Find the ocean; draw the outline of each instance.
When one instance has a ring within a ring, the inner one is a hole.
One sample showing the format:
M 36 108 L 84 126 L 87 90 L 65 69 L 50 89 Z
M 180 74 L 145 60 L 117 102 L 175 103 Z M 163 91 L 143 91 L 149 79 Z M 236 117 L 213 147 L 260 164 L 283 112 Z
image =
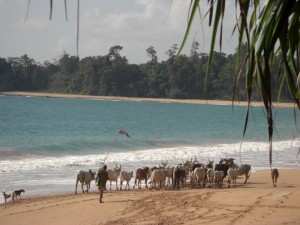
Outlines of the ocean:
M 0 96 L 0 190 L 8 193 L 14 190 L 23 188 L 26 192 L 21 196 L 28 197 L 67 193 L 74 193 L 77 173 L 81 170 L 90 170 L 97 171 L 104 161 L 108 165 L 108 169 L 112 168 L 119 163 L 124 171 L 134 171 L 138 168 L 146 166 L 152 167 L 167 161 L 169 165 L 175 165 L 195 158 L 200 162 L 206 163 L 209 159 L 216 162 L 225 157 L 234 157 L 237 164 L 246 163 L 252 165 L 252 171 L 269 168 L 269 162 L 267 125 L 263 106 L 253 106 L 250 115 L 247 132 L 242 142 L 242 135 L 246 110 L 246 106 L 187 104 L 177 103 L 144 102 L 108 100 L 70 99 L 23 96 Z M 300 168 L 300 163 L 298 155 L 300 143 L 299 134 L 299 113 L 292 108 L 274 108 L 274 118 L 275 128 L 273 142 L 273 167 L 282 168 Z M 120 129 L 126 130 L 130 137 L 119 133 Z M 91 191 L 97 190 L 94 182 L 91 183 Z M 0 198 L 0 203 L 4 202 L 4 198 Z

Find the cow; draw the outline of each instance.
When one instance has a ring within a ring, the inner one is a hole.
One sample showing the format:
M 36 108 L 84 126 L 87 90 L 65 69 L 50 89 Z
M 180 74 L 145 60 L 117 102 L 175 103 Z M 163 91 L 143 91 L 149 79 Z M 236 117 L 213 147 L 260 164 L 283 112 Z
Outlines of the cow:
M 233 189 L 236 185 L 236 181 L 238 177 L 238 171 L 237 169 L 229 168 L 228 173 L 228 188 L 230 188 L 230 184 L 232 183 L 232 184 Z
M 90 184 L 92 180 L 95 180 L 95 176 L 96 172 L 91 171 L 93 170 L 85 171 L 81 170 L 77 175 L 76 179 L 75 194 L 77 194 L 77 190 L 78 182 L 82 183 L 81 184 L 82 192 L 84 193 L 85 191 L 83 190 L 83 186 L 85 183 L 87 190 L 86 189 L 87 194 L 89 189 L 90 189 Z
M 275 168 L 271 170 L 271 176 L 273 184 L 273 187 L 276 187 L 277 185 L 277 180 L 279 176 L 279 172 L 277 168 Z
M 186 162 L 182 164 L 182 166 L 190 170 L 191 171 L 193 171 L 195 167 L 194 165 L 199 163 L 198 162 L 196 158 L 194 159 L 189 160 L 191 161 L 186 160 Z
M 205 168 L 201 167 L 202 168 L 197 167 L 193 172 L 194 172 L 196 180 L 196 187 L 198 186 L 204 188 L 206 183 L 206 179 L 207 173 Z
M 173 186 L 173 171 L 175 166 L 169 166 L 165 168 L 166 178 L 168 179 L 167 184 L 167 186 L 171 186 L 171 183 L 172 183 Z M 171 182 L 170 181 L 171 179 Z
M 161 165 L 160 163 L 159 168 L 166 168 L 167 164 L 168 164 L 168 160 L 165 162 L 164 163 L 161 159 Z
M 126 181 L 125 190 L 127 190 L 127 186 L 129 191 L 130 189 L 130 187 L 129 182 L 133 176 L 133 171 L 130 172 L 122 171 L 120 175 L 120 190 L 122 190 L 123 181 L 125 180 Z
M 251 172 L 251 165 L 249 164 L 243 164 L 239 166 L 239 165 L 232 163 L 234 164 L 232 164 L 228 167 L 232 168 L 236 168 L 237 170 L 238 176 L 240 176 L 245 175 L 245 179 L 244 183 L 245 185 L 247 181 L 250 176 Z
M 182 186 L 185 186 L 186 172 L 185 167 L 179 166 L 181 165 L 177 165 L 174 167 L 173 174 L 173 186 L 174 190 L 175 188 L 179 189 L 180 184 L 180 180 L 182 182 Z
M 222 165 L 226 165 L 230 168 L 236 168 L 238 173 L 238 176 L 245 175 L 245 179 L 244 184 L 245 184 L 250 176 L 251 170 L 251 165 L 249 164 L 244 164 L 240 165 L 240 166 L 234 163 L 235 158 L 221 158 L 220 163 L 218 164 L 222 163 Z M 225 179 L 225 174 L 224 177 Z M 226 174 L 227 176 L 227 173 Z
M 161 167 L 154 166 L 154 167 L 149 168 L 148 173 L 148 178 L 150 178 L 153 171 L 157 169 L 161 169 Z M 151 181 L 150 180 L 150 182 L 151 182 Z
M 138 188 L 141 189 L 141 181 L 144 180 L 145 180 L 146 189 L 147 187 L 148 189 L 147 181 L 148 179 L 149 167 L 146 167 L 142 168 L 138 168 L 136 171 L 136 175 L 134 184 L 133 189 L 134 189 L 137 183 Z
M 114 180 L 116 183 L 116 188 L 118 191 L 118 184 L 117 186 L 118 177 L 120 176 L 121 170 L 121 165 L 118 166 L 120 167 L 118 167 L 117 163 L 115 167 L 112 171 L 111 169 L 107 170 L 108 176 L 108 180 L 110 183 L 110 191 L 111 189 L 111 185 Z
M 205 165 L 201 163 L 196 163 L 194 164 L 190 167 L 190 171 L 194 171 L 196 168 L 200 168 L 205 167 Z
M 162 188 L 165 184 L 166 177 L 166 173 L 164 169 L 155 169 L 151 174 L 151 189 L 156 188 L 158 190 Z
M 208 168 L 207 171 L 207 182 L 209 183 L 209 187 L 212 187 L 214 180 L 214 169 L 212 168 Z
M 205 168 L 210 169 L 208 168 L 213 168 L 214 159 L 213 161 L 207 160 L 209 161 L 205 164 Z
M 224 179 L 227 175 L 227 172 L 229 168 L 229 165 L 228 165 L 224 163 L 218 163 L 220 164 L 215 164 L 215 171 L 221 171 L 223 172 L 222 183 Z
M 190 176 L 190 184 L 191 188 L 196 188 L 196 177 L 194 171 L 193 171 L 191 172 L 190 172 L 189 176 L 190 174 L 189 178 Z
M 217 171 L 217 169 L 214 173 L 214 178 L 215 188 L 220 187 L 222 187 L 223 183 L 223 179 L 224 175 L 222 174 L 225 172 L 221 171 Z

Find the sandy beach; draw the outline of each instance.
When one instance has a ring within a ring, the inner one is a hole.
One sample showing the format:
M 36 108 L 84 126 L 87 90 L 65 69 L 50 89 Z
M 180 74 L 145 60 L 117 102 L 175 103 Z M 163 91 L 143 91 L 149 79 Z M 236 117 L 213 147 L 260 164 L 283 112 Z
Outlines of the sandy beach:
M 62 195 L 30 198 L 26 198 L 26 193 L 23 193 L 23 198 L 14 202 L 9 202 L 0 205 L 0 216 L 2 225 L 20 224 L 24 225 L 53 224 L 92 225 L 97 224 L 110 225 L 132 224 L 149 225 L 155 224 L 159 225 L 194 224 L 262 224 L 300 224 L 300 187 L 300 169 L 279 169 L 280 174 L 277 187 L 273 188 L 269 170 L 253 171 L 247 184 L 243 184 L 243 177 L 237 180 L 237 188 L 228 188 L 226 182 L 221 189 L 210 188 L 198 189 L 192 189 L 188 187 L 177 190 L 170 189 L 164 190 L 151 190 L 144 188 L 127 191 L 107 190 L 104 196 L 104 203 L 100 204 L 97 192 L 78 194 L 69 193 Z
M 238 101 L 232 102 L 233 101 L 213 100 L 209 100 L 187 99 L 175 99 L 153 98 L 142 98 L 132 97 L 110 96 L 97 96 L 87 95 L 65 94 L 50 93 L 30 92 L 0 92 L 0 94 L 10 96 L 28 96 L 37 97 L 60 98 L 70 98 L 83 99 L 106 100 L 135 101 L 154 102 L 177 103 L 196 104 L 200 104 L 223 105 L 235 105 L 246 106 L 247 102 Z M 279 103 L 274 101 L 272 106 L 279 107 L 295 107 L 295 103 Z M 253 106 L 261 106 L 264 104 L 261 102 L 251 102 L 252 107 Z

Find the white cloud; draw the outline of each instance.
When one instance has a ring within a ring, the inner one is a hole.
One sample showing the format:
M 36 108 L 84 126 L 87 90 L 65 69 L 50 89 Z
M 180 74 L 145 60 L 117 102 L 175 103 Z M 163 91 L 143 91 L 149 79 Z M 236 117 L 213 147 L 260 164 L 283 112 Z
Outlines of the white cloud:
M 100 49 L 107 49 L 114 45 L 123 45 L 123 52 L 127 52 L 126 56 L 131 60 L 135 55 L 145 55 L 142 59 L 145 63 L 146 49 L 150 46 L 154 46 L 154 48 L 163 46 L 163 50 L 157 51 L 160 56 L 159 58 L 167 58 L 164 55 L 165 51 L 171 47 L 175 43 L 179 44 L 181 41 L 185 31 L 188 6 L 187 2 L 177 1 L 173 1 L 171 11 L 169 11 L 170 3 L 158 0 L 149 1 L 141 0 L 135 1 L 140 7 L 140 11 L 126 12 L 114 11 L 109 14 L 101 10 L 101 8 L 95 8 L 84 13 L 81 19 L 81 41 L 84 36 L 84 45 L 80 47 L 80 51 L 86 54 L 89 50 L 93 55 L 93 49 L 97 49 L 98 55 Z M 136 62 L 142 58 L 138 56 Z M 134 53 L 129 53 L 130 51 Z
M 54 51 L 57 55 L 63 53 L 61 52 L 66 51 L 68 53 L 69 53 L 68 50 L 69 49 L 74 46 L 70 46 L 70 41 L 71 43 L 70 39 L 66 38 L 63 38 L 59 39 L 56 43 L 56 47 L 55 45 Z
M 4 0 L 0 0 L 0 9 L 1 11 L 5 9 L 6 7 L 6 1 Z
M 148 60 L 146 49 L 151 46 L 154 46 L 159 60 L 166 60 L 168 56 L 164 53 L 174 44 L 180 45 L 183 39 L 186 29 L 190 2 L 179 0 L 118 0 L 111 1 L 103 0 L 88 0 L 85 4 L 81 4 L 80 13 L 79 54 L 81 58 L 88 56 L 101 55 L 107 54 L 110 47 L 117 45 L 124 46 L 121 55 L 128 57 L 130 63 L 143 63 Z M 77 5 L 72 0 L 68 6 L 68 23 L 64 18 L 64 6 L 55 4 L 53 20 L 48 21 L 49 5 L 44 1 L 31 1 L 28 19 L 24 24 L 27 2 L 26 0 L 18 0 L 12 1 L 4 0 L 0 0 L 0 11 L 3 5 L 8 9 L 0 14 L 0 24 L 2 20 L 4 35 L 0 36 L 2 44 L 0 53 L 2 57 L 10 55 L 6 52 L 13 51 L 6 46 L 11 46 L 11 42 L 20 43 L 27 43 L 17 49 L 21 53 L 25 52 L 31 57 L 36 57 L 36 61 L 45 60 L 55 57 L 65 51 L 70 54 L 76 54 L 76 9 Z M 198 13 L 187 42 L 182 53 L 188 54 L 194 37 L 196 34 L 195 40 L 200 43 L 200 52 L 208 52 L 210 46 L 211 30 L 206 19 L 201 29 Z M 234 51 L 230 40 L 234 22 L 226 23 L 225 21 L 223 33 L 223 51 L 228 52 Z M 226 13 L 234 20 L 235 18 L 230 7 L 234 7 L 234 1 L 226 1 Z M 37 51 L 30 49 L 35 49 L 36 40 L 43 45 L 43 50 Z M 203 11 L 207 10 L 207 1 L 201 1 L 203 4 Z
M 12 23 L 12 28 L 15 29 L 26 30 L 30 31 L 35 30 L 45 30 L 47 27 L 48 20 L 32 19 L 28 19 L 25 21 L 20 21 L 20 19 L 17 23 L 13 24 Z

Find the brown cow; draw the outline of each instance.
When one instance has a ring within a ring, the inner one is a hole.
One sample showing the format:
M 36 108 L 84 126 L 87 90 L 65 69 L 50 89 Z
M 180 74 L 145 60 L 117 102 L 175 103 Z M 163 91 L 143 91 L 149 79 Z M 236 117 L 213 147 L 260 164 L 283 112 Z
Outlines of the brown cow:
M 147 182 L 149 170 L 149 167 L 145 167 L 143 168 L 138 168 L 136 171 L 136 176 L 133 188 L 134 189 L 138 179 L 138 183 L 137 185 L 140 190 L 141 187 L 141 181 L 144 180 L 145 180 L 146 189 L 147 187 L 148 189 Z
M 279 172 L 277 168 L 273 168 L 275 169 L 272 169 L 271 174 L 273 185 L 273 187 L 276 187 L 277 185 L 277 180 L 279 176 Z
M 174 190 L 175 188 L 179 189 L 180 185 L 180 180 L 182 184 L 182 188 L 183 187 L 185 186 L 186 172 L 184 169 L 177 165 L 177 166 L 174 167 L 173 172 L 173 186 Z

